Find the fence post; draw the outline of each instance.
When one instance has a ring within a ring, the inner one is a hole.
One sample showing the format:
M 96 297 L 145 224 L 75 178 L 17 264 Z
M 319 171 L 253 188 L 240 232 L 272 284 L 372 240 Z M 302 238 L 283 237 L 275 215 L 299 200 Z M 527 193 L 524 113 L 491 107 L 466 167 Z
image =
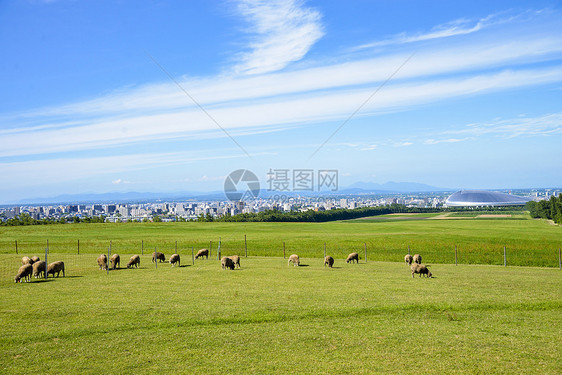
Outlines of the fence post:
M 245 239 L 245 256 L 247 259 L 247 238 L 246 233 L 244 237 Z
M 408 255 L 410 255 L 410 245 L 408 245 Z
M 506 246 L 504 245 L 504 267 L 506 266 Z
M 455 245 L 455 263 L 456 267 L 458 265 L 457 260 L 458 262 L 457 253 L 457 245 Z
M 220 260 L 221 254 L 221 239 L 219 236 L 219 240 L 217 252 L 217 259 Z
M 192 265 L 194 265 L 194 248 L 192 245 Z
M 156 247 L 155 247 L 153 255 L 153 259 L 155 260 L 155 268 L 157 269 L 158 260 Z
M 45 249 L 45 261 L 44 278 L 47 279 L 47 275 L 48 261 L 48 245 Z
M 561 249 L 559 246 L 559 269 L 562 270 L 562 258 Z
M 177 241 L 175 241 L 175 252 L 177 255 Z
M 286 256 L 285 249 L 285 242 L 283 242 L 283 254 L 284 260 Z
M 17 240 L 15 240 L 15 246 L 16 254 L 18 254 L 18 249 Z
M 365 263 L 367 263 L 367 247 L 365 242 L 364 244 L 365 259 Z
M 77 253 L 79 256 L 80 245 L 79 238 L 77 241 Z
M 109 274 L 109 265 L 111 250 L 111 240 L 110 243 L 110 247 L 108 249 L 108 253 L 106 267 L 106 272 L 108 276 Z
M 141 240 L 141 255 L 144 255 L 144 240 Z
M 324 242 L 324 260 L 326 256 L 326 242 Z
M 212 241 L 211 239 L 209 246 L 209 258 L 212 254 Z

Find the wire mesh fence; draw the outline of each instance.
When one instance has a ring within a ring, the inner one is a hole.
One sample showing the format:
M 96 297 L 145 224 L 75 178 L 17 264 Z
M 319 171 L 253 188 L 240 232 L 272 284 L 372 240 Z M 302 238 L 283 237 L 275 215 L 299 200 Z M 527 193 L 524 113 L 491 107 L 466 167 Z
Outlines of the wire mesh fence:
M 228 235 L 210 240 L 202 240 L 190 242 L 171 239 L 163 239 L 133 240 L 129 239 L 103 240 L 55 240 L 35 241 L 15 240 L 10 249 L 5 242 L 0 250 L 0 273 L 3 278 L 15 276 L 22 263 L 22 256 L 37 256 L 43 260 L 47 257 L 47 264 L 57 261 L 64 262 L 66 275 L 78 275 L 94 268 L 99 268 L 97 257 L 102 254 L 106 254 L 109 265 L 108 275 L 113 271 L 125 268 L 133 256 L 138 256 L 141 268 L 168 265 L 172 255 L 176 253 L 181 260 L 173 265 L 183 265 L 194 264 L 207 256 L 196 260 L 195 256 L 200 249 L 208 249 L 208 260 L 219 260 L 224 256 L 237 255 L 241 256 L 288 257 L 293 254 L 308 258 L 324 258 L 327 254 L 337 259 L 345 259 L 352 252 L 358 253 L 361 261 L 403 261 L 405 254 L 421 254 L 425 263 L 474 264 L 484 264 L 514 266 L 562 267 L 562 256 L 560 248 L 545 248 L 541 249 L 520 247 L 515 245 L 501 246 L 486 244 L 465 244 L 461 245 L 418 241 L 414 244 L 394 240 L 391 245 L 382 238 L 376 238 L 363 242 L 329 240 L 304 243 L 298 240 L 271 241 L 253 240 L 246 235 Z M 110 260 L 113 254 L 118 254 L 121 262 L 113 269 Z M 153 260 L 154 252 L 163 253 L 163 259 Z

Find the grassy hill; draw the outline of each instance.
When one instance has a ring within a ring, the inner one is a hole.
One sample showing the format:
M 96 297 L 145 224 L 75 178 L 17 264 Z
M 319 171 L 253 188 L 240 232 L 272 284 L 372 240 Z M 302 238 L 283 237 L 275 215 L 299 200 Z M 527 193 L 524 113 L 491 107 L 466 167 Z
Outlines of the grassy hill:
M 562 366 L 560 334 L 562 314 L 562 271 L 547 268 L 436 264 L 429 266 L 436 278 L 411 278 L 408 267 L 398 262 L 375 262 L 348 264 L 338 258 L 333 269 L 323 267 L 321 258 L 303 258 L 304 267 L 291 267 L 281 258 L 243 257 L 241 270 L 222 271 L 218 260 L 197 260 L 194 266 L 184 260 L 184 267 L 174 267 L 162 262 L 157 269 L 145 255 L 139 269 L 122 269 L 108 272 L 100 271 L 93 264 L 64 278 L 17 284 L 4 272 L 0 283 L 0 314 L 3 332 L 0 338 L 0 367 L 3 373 L 112 374 L 196 373 L 203 374 L 282 374 L 293 373 L 338 374 L 370 374 L 376 372 L 408 374 L 431 373 L 464 373 L 557 374 Z M 1 262 L 13 262 L 19 258 L 15 255 L 0 255 Z M 78 257 L 70 254 L 52 254 L 52 261 L 59 256 Z

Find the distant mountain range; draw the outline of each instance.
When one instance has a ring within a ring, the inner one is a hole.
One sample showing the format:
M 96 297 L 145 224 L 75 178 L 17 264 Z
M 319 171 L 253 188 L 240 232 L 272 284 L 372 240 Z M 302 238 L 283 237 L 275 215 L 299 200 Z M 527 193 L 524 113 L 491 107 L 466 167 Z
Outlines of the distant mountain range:
M 170 200 L 222 200 L 226 199 L 223 191 L 202 192 L 192 191 L 179 192 L 156 193 L 148 192 L 117 192 L 99 193 L 65 194 L 52 197 L 32 198 L 22 199 L 15 203 L 20 205 L 27 204 L 58 204 L 65 203 L 69 204 L 86 203 L 109 203 L 114 202 L 131 203 L 150 202 Z M 441 192 L 458 190 L 459 189 L 442 188 L 414 182 L 388 182 L 381 184 L 366 182 L 358 182 L 334 192 L 286 192 L 268 191 L 263 188 L 260 192 L 260 196 L 266 198 L 278 194 L 283 194 L 291 196 L 343 195 L 364 194 L 389 194 L 423 192 Z

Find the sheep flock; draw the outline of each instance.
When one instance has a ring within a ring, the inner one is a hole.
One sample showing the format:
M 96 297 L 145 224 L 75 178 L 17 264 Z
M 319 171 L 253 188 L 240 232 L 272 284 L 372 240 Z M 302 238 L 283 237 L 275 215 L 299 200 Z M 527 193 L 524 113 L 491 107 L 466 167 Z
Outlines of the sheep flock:
M 60 261 L 53 262 L 48 265 L 37 256 L 29 257 L 24 255 L 21 260 L 21 264 L 14 279 L 16 283 L 27 282 L 31 282 L 31 276 L 37 278 L 53 276 L 59 277 L 60 273 L 65 277 L 65 267 L 64 262 Z M 421 264 L 422 258 L 420 254 L 411 255 L 407 254 L 404 258 L 405 264 L 410 267 L 412 279 L 417 274 L 421 277 L 432 278 L 433 276 L 425 264 Z M 96 259 L 99 269 L 106 271 L 120 269 L 120 254 L 113 254 L 109 260 L 111 265 L 110 267 L 107 254 L 100 254 Z M 231 270 L 240 269 L 240 256 L 236 255 L 222 257 L 220 260 L 222 270 Z M 126 265 L 126 269 L 140 268 L 140 255 L 133 255 Z M 298 254 L 291 254 L 288 259 L 288 265 L 292 265 L 298 267 L 302 266 L 300 258 Z M 344 261 L 347 263 L 358 264 L 360 260 L 358 252 L 351 252 Z M 180 255 L 176 253 L 171 255 L 168 261 L 172 267 L 180 265 Z M 335 262 L 334 257 L 328 255 L 323 258 L 323 265 L 333 269 Z M 165 255 L 160 252 L 154 252 L 152 255 L 152 262 L 165 262 Z M 208 260 L 209 252 L 207 249 L 200 249 L 194 259 L 205 257 Z

